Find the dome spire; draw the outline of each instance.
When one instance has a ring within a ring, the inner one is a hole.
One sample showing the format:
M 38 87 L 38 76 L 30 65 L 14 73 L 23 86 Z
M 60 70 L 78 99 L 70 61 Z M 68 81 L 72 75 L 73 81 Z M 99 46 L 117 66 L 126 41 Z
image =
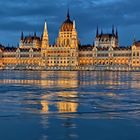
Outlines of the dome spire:
M 67 19 L 70 19 L 69 9 L 68 7 L 67 15 Z
M 67 14 L 66 19 L 63 23 L 60 28 L 60 31 L 72 31 L 73 29 L 73 21 L 71 21 L 69 12 L 69 8 Z

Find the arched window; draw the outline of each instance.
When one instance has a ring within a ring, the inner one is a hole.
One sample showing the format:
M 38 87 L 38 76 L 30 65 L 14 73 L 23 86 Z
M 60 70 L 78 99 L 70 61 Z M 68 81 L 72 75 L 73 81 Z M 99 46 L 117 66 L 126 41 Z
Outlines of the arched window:
M 68 38 L 67 41 L 67 45 L 71 44 L 70 43 Z
M 134 51 L 133 56 L 135 56 L 135 52 Z

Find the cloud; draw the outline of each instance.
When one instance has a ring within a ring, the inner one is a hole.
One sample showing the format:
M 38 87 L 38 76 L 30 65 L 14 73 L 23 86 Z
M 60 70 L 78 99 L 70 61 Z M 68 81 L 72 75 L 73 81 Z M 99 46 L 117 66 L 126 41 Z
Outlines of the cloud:
M 19 1 L 21 0 L 1 0 L 0 3 L 1 6 L 0 11 L 0 19 L 1 17 L 0 26 L 0 34 L 3 38 L 0 38 L 0 42 L 7 44 L 16 44 L 19 39 L 19 35 L 21 31 L 28 33 L 37 31 L 40 35 L 43 29 L 44 20 L 47 19 L 49 30 L 49 34 L 51 42 L 53 43 L 58 34 L 59 28 L 65 19 L 67 8 L 70 7 L 71 18 L 76 20 L 76 24 L 80 40 L 84 44 L 89 43 L 93 43 L 95 32 L 97 25 L 105 31 L 111 31 L 112 23 L 118 27 L 120 34 L 120 45 L 127 45 L 132 43 L 132 39 L 130 37 L 135 34 L 137 39 L 140 35 L 140 32 L 136 29 L 140 28 L 140 17 L 139 19 L 140 14 L 139 5 L 140 5 L 140 1 L 136 0 L 106 0 L 61 0 L 57 1 L 57 0 L 27 0 Z M 127 30 L 129 34 L 125 35 Z

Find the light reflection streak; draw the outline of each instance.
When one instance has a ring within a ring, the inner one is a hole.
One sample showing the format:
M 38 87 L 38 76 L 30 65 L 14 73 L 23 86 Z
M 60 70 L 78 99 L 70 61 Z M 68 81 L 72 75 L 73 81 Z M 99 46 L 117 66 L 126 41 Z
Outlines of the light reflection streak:
M 60 80 L 56 81 L 50 80 L 19 80 L 7 79 L 3 79 L 5 80 L 0 80 L 0 84 L 16 84 L 31 85 L 35 85 L 43 87 L 46 87 L 44 88 L 49 87 L 55 86 L 62 87 L 67 87 L 76 88 L 78 84 L 78 81 L 72 80 L 71 81 L 65 80 Z M 102 81 L 104 82 L 100 81 L 80 81 L 79 84 L 80 82 L 79 86 L 83 86 L 96 85 L 100 84 L 101 85 L 105 85 L 103 84 L 115 86 L 116 85 L 123 85 L 130 86 L 130 85 L 125 82 L 105 81 L 107 82 Z M 133 88 L 138 88 L 140 87 L 140 83 L 136 81 L 133 81 L 133 83 L 131 83 L 131 86 Z

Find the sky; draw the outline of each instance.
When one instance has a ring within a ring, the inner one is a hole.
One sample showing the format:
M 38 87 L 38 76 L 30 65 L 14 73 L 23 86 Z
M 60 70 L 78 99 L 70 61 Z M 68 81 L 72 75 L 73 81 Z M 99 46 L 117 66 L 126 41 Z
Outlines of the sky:
M 140 4 L 140 0 L 21 0 L 0 0 L 0 43 L 6 45 L 15 46 L 19 43 L 21 32 L 23 31 L 25 35 L 33 34 L 35 31 L 39 37 L 42 33 L 44 27 L 44 23 L 45 19 L 47 20 L 49 35 L 50 43 L 53 44 L 58 36 L 59 28 L 66 18 L 67 10 L 69 7 L 71 19 L 76 21 L 76 27 L 81 44 L 93 44 L 95 37 L 97 25 L 101 31 L 102 28 L 104 33 L 110 33 L 112 29 L 111 29 L 113 24 L 117 28 L 119 33 L 119 44 L 122 46 L 129 46 L 133 43 L 133 39 L 140 40 L 140 7 L 139 9 Z

